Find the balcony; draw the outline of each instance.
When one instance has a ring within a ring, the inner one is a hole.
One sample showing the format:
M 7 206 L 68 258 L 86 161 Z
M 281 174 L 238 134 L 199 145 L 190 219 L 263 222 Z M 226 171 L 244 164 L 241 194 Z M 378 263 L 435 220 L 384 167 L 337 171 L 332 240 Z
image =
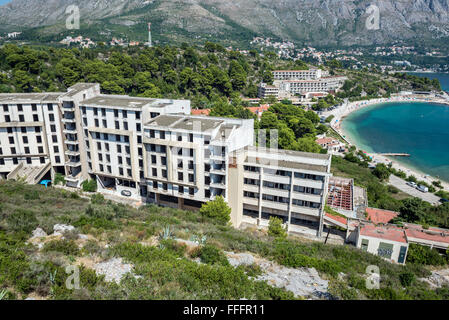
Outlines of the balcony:
M 73 129 L 65 129 L 62 131 L 66 134 L 77 134 L 77 130 L 75 128 Z
M 210 159 L 213 160 L 224 161 L 226 157 L 226 154 L 224 153 L 220 153 L 222 154 L 212 154 L 210 155 Z
M 74 168 L 77 167 L 81 166 L 81 162 L 80 161 L 76 162 L 75 161 L 71 161 L 71 162 L 66 163 L 66 166 Z
M 67 150 L 65 151 L 65 155 L 69 156 L 74 157 L 80 156 L 80 152 L 79 151 Z
M 210 186 L 210 187 L 222 189 L 225 189 L 226 187 L 224 180 L 222 181 L 211 181 Z
M 210 173 L 215 174 L 224 175 L 226 174 L 226 170 L 224 166 L 222 167 L 215 167 L 217 168 L 211 167 L 210 172 Z

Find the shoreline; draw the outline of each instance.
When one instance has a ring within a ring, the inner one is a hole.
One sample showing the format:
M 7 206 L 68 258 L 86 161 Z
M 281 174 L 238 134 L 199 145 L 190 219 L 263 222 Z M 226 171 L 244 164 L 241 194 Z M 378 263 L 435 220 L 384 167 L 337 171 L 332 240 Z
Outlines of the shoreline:
M 357 149 L 362 150 L 356 143 L 353 143 L 341 126 L 343 120 L 352 113 L 365 108 L 366 107 L 385 103 L 398 102 L 396 103 L 405 102 L 416 102 L 441 104 L 449 107 L 449 99 L 446 100 L 441 98 L 430 97 L 428 98 L 417 97 L 413 95 L 411 96 L 394 96 L 390 98 L 381 98 L 362 101 L 351 102 L 334 111 L 329 112 L 326 116 L 334 115 L 330 125 L 337 132 L 339 136 L 351 146 L 355 146 Z M 410 165 L 406 165 L 397 160 L 396 157 L 392 156 L 388 157 L 374 152 L 366 152 L 373 158 L 373 162 L 387 164 L 392 163 L 392 167 L 396 169 L 405 172 L 407 176 L 412 175 L 416 177 L 418 181 L 424 181 L 431 186 L 433 181 L 440 181 L 444 191 L 449 191 L 449 182 L 442 179 L 431 176 L 420 170 Z

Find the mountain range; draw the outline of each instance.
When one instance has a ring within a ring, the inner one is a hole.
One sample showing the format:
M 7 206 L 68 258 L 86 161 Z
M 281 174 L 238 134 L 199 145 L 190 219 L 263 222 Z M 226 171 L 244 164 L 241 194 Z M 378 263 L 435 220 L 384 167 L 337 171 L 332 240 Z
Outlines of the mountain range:
M 449 37 L 449 0 L 46 0 L 45 0 L 14 0 L 10 3 L 0 7 L 0 20 L 3 30 L 14 30 L 20 28 L 35 28 L 44 34 L 55 34 L 65 31 L 66 8 L 71 5 L 76 5 L 79 9 L 82 28 L 101 30 L 106 34 L 125 33 L 127 29 L 144 39 L 146 32 L 146 22 L 153 22 L 154 38 L 169 38 L 176 39 L 178 34 L 184 39 L 195 39 L 199 38 L 216 40 L 229 39 L 249 40 L 255 36 L 270 37 L 278 39 L 289 40 L 299 43 L 328 46 L 337 45 L 355 45 L 386 44 L 395 41 L 417 42 L 426 40 L 437 43 Z

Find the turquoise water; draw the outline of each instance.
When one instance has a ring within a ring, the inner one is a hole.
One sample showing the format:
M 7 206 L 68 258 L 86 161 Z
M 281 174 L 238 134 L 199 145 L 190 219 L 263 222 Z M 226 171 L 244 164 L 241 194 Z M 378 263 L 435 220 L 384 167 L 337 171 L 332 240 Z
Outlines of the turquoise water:
M 342 122 L 342 126 L 348 138 L 361 148 L 368 152 L 383 153 L 408 153 L 412 155 L 408 158 L 394 157 L 397 161 L 433 176 L 437 176 L 441 179 L 449 182 L 449 106 L 430 103 L 387 103 L 370 106 L 352 113 Z
M 431 79 L 435 79 L 435 78 L 439 80 L 441 84 L 442 89 L 445 91 L 449 91 L 449 74 L 447 73 L 409 73 L 411 74 L 422 77 L 426 77 Z

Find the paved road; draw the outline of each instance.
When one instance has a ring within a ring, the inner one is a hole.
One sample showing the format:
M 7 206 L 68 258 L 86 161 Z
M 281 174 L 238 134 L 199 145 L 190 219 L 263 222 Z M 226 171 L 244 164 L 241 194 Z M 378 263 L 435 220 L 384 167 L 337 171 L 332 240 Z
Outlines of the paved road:
M 403 192 L 415 197 L 421 198 L 423 200 L 435 205 L 439 205 L 440 204 L 439 199 L 440 201 L 440 198 L 434 194 L 429 192 L 428 193 L 424 193 L 414 188 L 407 185 L 405 180 L 402 179 L 394 175 L 390 175 L 389 183 L 397 188 Z

